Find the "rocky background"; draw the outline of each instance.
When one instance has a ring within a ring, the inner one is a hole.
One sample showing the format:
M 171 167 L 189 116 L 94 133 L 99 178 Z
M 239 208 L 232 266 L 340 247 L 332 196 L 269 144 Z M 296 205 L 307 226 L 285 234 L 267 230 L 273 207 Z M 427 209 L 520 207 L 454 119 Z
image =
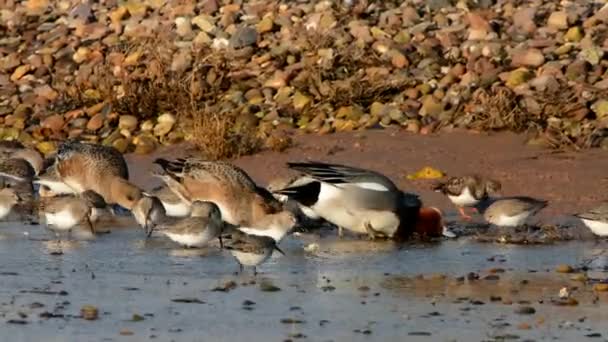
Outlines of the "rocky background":
M 291 130 L 319 134 L 395 125 L 414 133 L 424 134 L 455 128 L 525 132 L 530 136 L 529 143 L 555 148 L 608 147 L 608 60 L 604 57 L 608 44 L 608 4 L 600 0 L 416 0 L 394 1 L 352 0 L 337 1 L 123 0 L 3 0 L 0 9 L 0 139 L 17 139 L 46 153 L 53 153 L 57 141 L 70 137 L 111 145 L 124 152 L 149 153 L 161 144 L 172 144 L 186 139 L 192 141 L 210 158 L 232 157 L 267 147 L 280 150 L 289 146 Z

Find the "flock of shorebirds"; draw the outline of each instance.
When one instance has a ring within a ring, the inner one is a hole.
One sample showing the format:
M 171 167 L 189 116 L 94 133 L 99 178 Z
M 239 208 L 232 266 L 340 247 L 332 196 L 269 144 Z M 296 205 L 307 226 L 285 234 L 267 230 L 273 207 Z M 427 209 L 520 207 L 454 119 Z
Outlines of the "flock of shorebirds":
M 341 237 L 345 231 L 375 239 L 405 240 L 414 235 L 425 237 L 456 237 L 444 224 L 442 214 L 436 207 L 424 207 L 418 195 L 402 191 L 387 177 L 377 172 L 350 166 L 317 162 L 302 162 L 288 163 L 288 168 L 298 172 L 296 176 L 271 183 L 267 188 L 257 185 L 245 171 L 230 163 L 192 158 L 172 160 L 158 159 L 154 162 L 160 167 L 152 173 L 161 179 L 164 185 L 152 191 L 145 191 L 129 181 L 129 170 L 121 153 L 111 147 L 69 140 L 62 143 L 54 155 L 44 160 L 36 150 L 27 148 L 16 142 L 0 141 L 0 220 L 13 212 L 24 212 L 33 221 L 41 220 L 51 231 L 69 233 L 76 226 L 84 226 L 96 235 L 96 224 L 103 215 L 113 215 L 116 205 L 129 210 L 148 237 L 154 234 L 164 236 L 185 247 L 200 247 L 217 244 L 230 251 L 241 266 L 257 266 L 269 258 L 274 251 L 282 252 L 278 245 L 283 238 L 307 222 L 315 224 L 329 223 L 336 227 Z M 527 219 L 546 207 L 547 201 L 523 196 L 497 197 L 501 190 L 501 182 L 476 175 L 452 177 L 436 185 L 435 190 L 443 193 L 457 206 L 463 219 L 471 219 L 464 208 L 472 208 L 490 224 L 502 227 L 524 226 Z M 608 204 L 602 204 L 598 208 L 576 215 L 597 235 L 608 235 Z

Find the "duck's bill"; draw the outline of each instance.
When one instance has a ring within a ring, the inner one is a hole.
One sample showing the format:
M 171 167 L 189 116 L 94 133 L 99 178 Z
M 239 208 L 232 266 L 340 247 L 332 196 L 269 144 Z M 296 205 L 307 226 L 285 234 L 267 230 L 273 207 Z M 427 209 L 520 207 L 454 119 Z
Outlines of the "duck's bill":
M 443 226 L 442 235 L 449 238 L 455 238 L 458 236 L 455 233 L 450 230 L 445 226 Z

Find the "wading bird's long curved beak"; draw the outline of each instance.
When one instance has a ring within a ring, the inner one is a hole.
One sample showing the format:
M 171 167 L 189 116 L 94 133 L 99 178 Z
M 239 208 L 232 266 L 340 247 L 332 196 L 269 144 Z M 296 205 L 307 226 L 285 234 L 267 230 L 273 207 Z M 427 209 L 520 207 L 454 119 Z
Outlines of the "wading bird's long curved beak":
M 146 234 L 146 238 L 150 238 L 152 234 L 154 229 L 154 225 L 150 223 L 150 220 L 148 219 L 147 218 L 144 226 L 144 230 Z
M 285 256 L 285 254 L 276 244 L 274 247 L 275 251 L 276 250 L 280 253 Z

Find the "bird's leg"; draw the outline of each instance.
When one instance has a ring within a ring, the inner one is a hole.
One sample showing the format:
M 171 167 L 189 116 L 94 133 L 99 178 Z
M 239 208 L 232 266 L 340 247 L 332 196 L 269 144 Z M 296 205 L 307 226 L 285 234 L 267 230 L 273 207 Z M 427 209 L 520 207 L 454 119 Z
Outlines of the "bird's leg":
M 472 220 L 472 217 L 469 215 L 465 213 L 464 207 L 458 207 L 459 212 L 463 220 L 468 221 Z
M 223 243 L 223 239 L 222 241 L 221 233 L 218 237 L 219 243 L 220 245 L 220 249 L 223 249 L 224 248 Z
M 375 231 L 374 230 L 369 222 L 367 222 L 366 221 L 365 226 L 368 236 L 369 240 L 374 240 L 376 237 Z
M 96 235 L 96 231 L 94 226 L 92 222 L 91 223 L 90 215 L 87 215 L 86 219 L 86 223 L 90 230 L 93 235 Z
M 254 276 L 257 276 L 257 270 L 256 266 L 253 266 L 253 272 Z
M 338 237 L 341 238 L 344 236 L 344 230 L 342 226 L 338 226 Z
M 244 266 L 239 262 L 239 270 L 238 274 L 242 274 L 244 270 Z

